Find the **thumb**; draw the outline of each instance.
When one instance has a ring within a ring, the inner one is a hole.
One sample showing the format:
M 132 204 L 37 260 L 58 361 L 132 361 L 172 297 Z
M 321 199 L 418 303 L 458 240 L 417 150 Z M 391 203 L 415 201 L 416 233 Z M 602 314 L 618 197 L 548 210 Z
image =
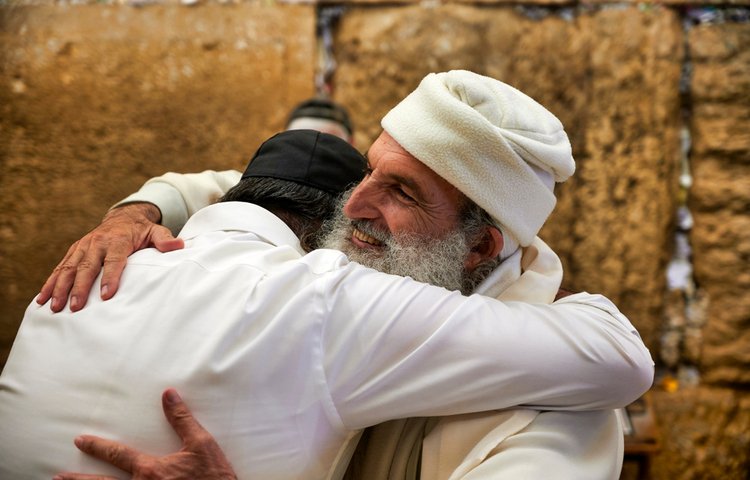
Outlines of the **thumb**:
M 174 237 L 169 229 L 160 225 L 154 225 L 150 234 L 150 243 L 158 250 L 162 252 L 167 252 L 184 248 L 184 243 L 183 239 L 177 238 Z
M 189 442 L 207 433 L 200 424 L 194 417 L 175 389 L 169 388 L 163 393 L 162 398 L 163 410 L 168 421 L 174 430 L 182 440 L 184 444 Z

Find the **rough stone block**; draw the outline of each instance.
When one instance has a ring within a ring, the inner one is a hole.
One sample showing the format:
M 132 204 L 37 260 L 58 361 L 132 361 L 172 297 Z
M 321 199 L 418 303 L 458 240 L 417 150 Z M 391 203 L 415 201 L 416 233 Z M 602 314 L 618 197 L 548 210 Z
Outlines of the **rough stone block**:
M 729 24 L 706 25 L 690 30 L 688 40 L 693 62 L 693 80 L 691 84 L 693 146 L 691 160 L 694 181 L 689 204 L 694 210 L 695 226 L 691 235 L 696 282 L 709 296 L 708 320 L 703 330 L 703 348 L 701 369 L 704 382 L 747 386 L 750 382 L 750 337 L 747 333 L 750 326 L 750 300 L 747 295 L 750 284 L 750 182 L 750 76 L 750 24 Z
M 750 170 L 747 165 L 739 162 L 733 163 L 706 156 L 692 162 L 693 187 L 691 191 L 691 207 L 700 212 L 716 212 L 725 210 L 741 215 L 750 210 Z
M 315 39 L 315 7 L 247 4 L 221 5 L 152 5 L 141 8 L 112 5 L 66 5 L 28 7 L 0 6 L 0 152 L 3 174 L 0 180 L 0 302 L 3 306 L 0 327 L 0 364 L 4 360 L 24 310 L 69 245 L 97 223 L 110 205 L 134 190 L 148 178 L 169 171 L 242 168 L 262 140 L 282 127 L 292 105 L 314 93 Z
M 695 480 L 704 479 L 745 480 L 750 470 L 750 399 L 748 395 L 726 389 L 701 387 L 680 390 L 674 393 L 652 391 L 652 397 L 662 437 L 661 450 L 653 462 L 651 478 L 668 480 Z
M 356 126 L 355 143 L 365 150 L 380 132 L 379 120 L 401 99 L 414 89 L 425 75 L 430 72 L 464 68 L 479 71 L 486 51 L 482 29 L 482 15 L 486 13 L 471 7 L 453 5 L 426 8 L 417 6 L 364 9 L 354 8 L 348 10 L 340 22 L 335 44 L 338 67 L 335 78 L 335 98 L 350 109 Z
M 733 100 L 726 100 L 718 102 L 713 102 L 709 99 L 694 98 L 693 115 L 691 122 L 691 130 L 693 134 L 692 155 L 696 162 L 700 162 L 705 156 L 725 156 L 733 163 L 743 163 L 745 170 L 750 162 L 750 101 L 750 87 L 745 94 L 733 96 Z M 700 72 L 705 68 L 696 68 Z

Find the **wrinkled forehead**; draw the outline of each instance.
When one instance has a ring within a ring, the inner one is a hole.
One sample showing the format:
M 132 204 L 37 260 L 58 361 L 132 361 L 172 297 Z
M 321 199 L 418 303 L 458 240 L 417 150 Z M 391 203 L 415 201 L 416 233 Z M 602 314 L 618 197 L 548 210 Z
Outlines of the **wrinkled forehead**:
M 401 146 L 387 132 L 383 131 L 370 148 L 367 153 L 368 162 L 371 168 L 377 169 L 378 178 L 396 181 L 420 192 L 427 202 L 439 198 L 449 201 L 454 204 L 457 210 L 461 210 L 471 202 L 461 191 Z

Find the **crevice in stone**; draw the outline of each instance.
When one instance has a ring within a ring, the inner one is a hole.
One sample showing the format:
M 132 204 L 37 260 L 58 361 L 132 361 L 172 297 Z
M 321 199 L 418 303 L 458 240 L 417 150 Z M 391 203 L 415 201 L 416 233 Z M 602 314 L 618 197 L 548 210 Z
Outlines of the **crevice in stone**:
M 334 54 L 333 33 L 335 28 L 345 11 L 346 7 L 340 5 L 334 6 L 323 5 L 316 8 L 316 25 L 317 51 L 315 81 L 316 94 L 325 97 L 331 97 L 334 89 L 333 80 L 337 65 Z
M 692 107 L 691 84 L 693 69 L 689 40 L 689 33 L 695 22 L 696 9 L 688 8 L 682 14 L 684 53 L 679 89 L 681 102 L 680 159 L 679 190 L 675 215 L 673 255 L 667 267 L 667 291 L 665 296 L 664 321 L 660 345 L 660 358 L 668 370 L 664 373 L 663 384 L 669 390 L 685 387 L 696 386 L 700 381 L 700 354 L 702 346 L 702 331 L 705 324 L 708 298 L 698 287 L 693 276 L 693 252 L 689 237 L 693 226 L 693 217 L 688 205 L 690 190 L 693 184 L 690 161 L 692 142 L 691 129 Z

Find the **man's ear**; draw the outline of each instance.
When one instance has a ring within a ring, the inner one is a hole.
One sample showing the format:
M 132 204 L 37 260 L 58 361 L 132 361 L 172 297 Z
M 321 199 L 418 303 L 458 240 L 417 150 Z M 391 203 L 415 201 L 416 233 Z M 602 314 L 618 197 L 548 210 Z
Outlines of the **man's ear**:
M 465 267 L 467 271 L 473 271 L 479 265 L 485 261 L 496 258 L 502 250 L 504 245 L 504 240 L 501 232 L 495 227 L 488 225 L 476 244 L 472 248 L 465 262 Z

